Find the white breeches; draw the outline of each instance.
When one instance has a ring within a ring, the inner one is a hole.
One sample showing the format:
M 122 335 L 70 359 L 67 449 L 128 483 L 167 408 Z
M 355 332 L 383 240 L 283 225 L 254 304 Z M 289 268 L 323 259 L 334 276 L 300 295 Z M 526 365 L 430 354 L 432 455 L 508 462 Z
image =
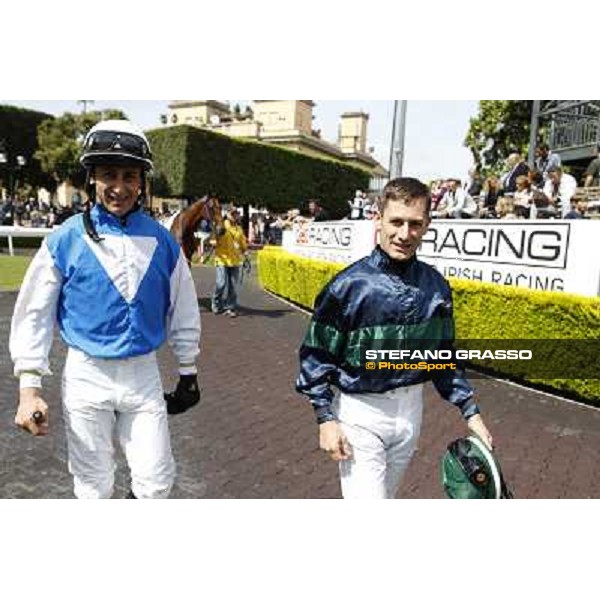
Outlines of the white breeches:
M 372 498 L 382 499 L 394 498 L 414 452 L 420 433 L 423 405 L 423 385 L 398 388 L 382 394 L 338 394 L 332 407 L 352 448 L 352 458 L 339 462 L 342 494 L 345 499 Z
M 128 359 L 95 359 L 78 350 L 69 348 L 62 381 L 63 411 L 65 420 L 70 472 L 74 478 L 74 490 L 76 498 L 110 498 L 113 492 L 115 466 L 113 440 L 115 433 L 124 452 L 131 472 L 131 488 L 136 498 L 167 498 L 175 478 L 175 465 L 171 451 L 165 400 L 155 353 Z

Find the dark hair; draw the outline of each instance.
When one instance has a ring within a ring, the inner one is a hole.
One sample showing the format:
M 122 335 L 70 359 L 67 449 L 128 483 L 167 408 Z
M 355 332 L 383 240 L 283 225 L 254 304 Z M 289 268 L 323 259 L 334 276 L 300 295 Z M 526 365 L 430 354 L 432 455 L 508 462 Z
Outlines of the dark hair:
M 535 169 L 531 169 L 529 172 L 530 179 L 531 179 L 533 184 L 540 186 L 543 182 L 543 175 L 540 171 Z
M 429 188 L 416 178 L 396 178 L 388 182 L 383 189 L 382 195 L 378 201 L 379 214 L 382 216 L 389 201 L 401 201 L 408 205 L 412 204 L 412 202 L 421 199 L 425 199 L 425 212 L 428 216 L 431 209 L 431 194 Z

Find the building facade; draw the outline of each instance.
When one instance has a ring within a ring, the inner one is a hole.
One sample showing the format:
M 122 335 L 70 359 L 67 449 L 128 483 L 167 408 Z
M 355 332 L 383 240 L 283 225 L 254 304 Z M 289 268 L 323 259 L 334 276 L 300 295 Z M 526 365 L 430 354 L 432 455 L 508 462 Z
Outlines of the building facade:
M 388 172 L 367 150 L 367 136 L 368 114 L 361 112 L 351 112 L 342 114 L 339 129 L 339 138 L 336 144 L 321 138 L 320 131 L 313 129 L 313 108 L 315 104 L 310 100 L 256 100 L 244 111 L 232 111 L 229 105 L 215 100 L 199 100 L 195 101 L 170 101 L 164 125 L 169 126 L 185 124 L 199 127 L 223 134 L 277 145 L 315 157 L 335 159 L 366 170 L 375 178 L 385 178 Z

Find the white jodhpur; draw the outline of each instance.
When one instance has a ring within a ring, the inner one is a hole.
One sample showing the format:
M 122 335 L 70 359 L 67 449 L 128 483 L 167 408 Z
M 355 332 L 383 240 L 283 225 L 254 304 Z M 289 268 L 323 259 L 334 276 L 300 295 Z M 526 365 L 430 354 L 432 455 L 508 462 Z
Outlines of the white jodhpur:
M 165 400 L 155 353 L 126 359 L 95 359 L 78 350 L 69 348 L 62 381 L 63 411 L 65 420 L 70 472 L 74 478 L 74 490 L 76 498 L 111 498 L 113 491 L 115 465 L 113 438 L 115 434 L 125 454 L 131 473 L 131 489 L 137 498 L 167 498 L 175 477 L 175 465 L 171 451 Z
M 385 393 L 349 394 L 339 393 L 333 404 L 334 412 L 352 448 L 352 458 L 339 462 L 342 494 L 345 499 L 391 499 L 395 497 L 416 447 L 420 432 L 423 407 L 423 384 L 409 387 L 400 387 Z

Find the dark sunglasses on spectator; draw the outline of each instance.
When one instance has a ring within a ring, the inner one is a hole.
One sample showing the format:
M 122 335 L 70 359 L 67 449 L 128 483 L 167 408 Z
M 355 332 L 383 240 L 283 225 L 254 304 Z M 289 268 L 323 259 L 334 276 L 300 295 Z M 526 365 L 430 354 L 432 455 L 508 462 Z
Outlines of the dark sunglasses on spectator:
M 125 133 L 101 131 L 91 135 L 87 142 L 86 147 L 87 151 L 103 151 L 116 150 L 120 149 L 124 151 L 138 156 L 145 157 L 150 155 L 147 144 L 139 137 Z

